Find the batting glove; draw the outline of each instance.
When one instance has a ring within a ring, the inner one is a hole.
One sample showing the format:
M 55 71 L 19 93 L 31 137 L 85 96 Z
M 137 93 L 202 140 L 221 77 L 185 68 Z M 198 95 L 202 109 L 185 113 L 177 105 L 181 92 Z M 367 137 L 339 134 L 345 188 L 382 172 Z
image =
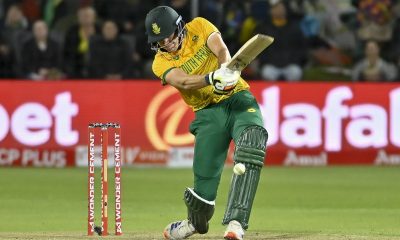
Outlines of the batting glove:
M 220 94 L 226 94 L 228 93 L 235 88 L 236 85 L 240 78 L 240 72 L 238 71 L 233 71 L 223 66 L 217 70 L 206 75 L 206 82 L 209 84 L 214 86 L 215 93 Z

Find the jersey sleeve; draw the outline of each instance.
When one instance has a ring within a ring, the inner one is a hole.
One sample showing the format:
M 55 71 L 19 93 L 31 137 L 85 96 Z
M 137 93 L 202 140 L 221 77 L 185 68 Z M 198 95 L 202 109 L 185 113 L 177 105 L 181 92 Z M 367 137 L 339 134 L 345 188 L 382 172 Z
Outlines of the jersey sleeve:
M 175 68 L 170 62 L 163 58 L 158 54 L 157 54 L 154 60 L 152 65 L 152 69 L 154 73 L 161 81 L 162 85 L 166 85 L 167 83 L 165 79 L 165 77 L 169 71 L 170 71 Z
M 201 31 L 206 40 L 212 33 L 217 32 L 219 33 L 219 31 L 215 25 L 214 25 L 206 19 L 201 17 L 196 17 L 198 18 L 193 19 L 193 26 Z

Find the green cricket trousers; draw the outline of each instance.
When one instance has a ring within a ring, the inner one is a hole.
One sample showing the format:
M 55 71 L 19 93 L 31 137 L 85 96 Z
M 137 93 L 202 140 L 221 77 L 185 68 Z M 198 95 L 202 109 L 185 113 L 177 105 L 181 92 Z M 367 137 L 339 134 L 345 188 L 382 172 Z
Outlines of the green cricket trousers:
M 195 137 L 195 143 L 193 169 L 194 177 L 194 190 L 198 195 L 207 200 L 211 201 L 215 200 L 221 176 L 226 159 L 230 143 L 232 139 L 236 142 L 239 138 L 242 132 L 246 127 L 256 125 L 263 126 L 263 120 L 258 103 L 253 95 L 249 91 L 245 90 L 236 93 L 227 99 L 217 104 L 209 106 L 195 112 L 195 119 L 190 126 L 190 131 Z

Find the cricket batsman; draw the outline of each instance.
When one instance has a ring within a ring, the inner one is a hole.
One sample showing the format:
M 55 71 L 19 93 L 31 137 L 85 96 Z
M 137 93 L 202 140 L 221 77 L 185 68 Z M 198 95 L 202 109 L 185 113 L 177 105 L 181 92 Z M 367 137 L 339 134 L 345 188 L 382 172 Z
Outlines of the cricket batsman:
M 240 240 L 245 236 L 243 231 L 247 229 L 252 206 L 265 156 L 268 133 L 265 129 L 259 107 L 254 97 L 249 91 L 249 86 L 240 76 L 240 72 L 231 70 L 225 67 L 231 56 L 224 42 L 218 29 L 206 19 L 198 17 L 185 24 L 180 15 L 174 10 L 167 6 L 160 6 L 151 10 L 146 16 L 145 25 L 148 42 L 156 53 L 152 67 L 154 73 L 160 78 L 163 85 L 169 84 L 177 89 L 185 102 L 195 111 L 195 118 L 190 127 L 190 131 L 195 137 L 194 159 L 193 163 L 194 183 L 193 188 L 185 188 L 184 193 L 184 201 L 187 207 L 187 218 L 168 224 L 163 233 L 165 239 L 184 239 L 196 233 L 201 234 L 207 233 L 209 228 L 208 222 L 213 216 L 218 187 L 231 140 L 235 142 L 234 162 L 244 164 L 246 168 L 244 175 L 234 175 L 231 182 L 227 205 L 222 223 L 227 226 L 224 236 L 225 239 Z

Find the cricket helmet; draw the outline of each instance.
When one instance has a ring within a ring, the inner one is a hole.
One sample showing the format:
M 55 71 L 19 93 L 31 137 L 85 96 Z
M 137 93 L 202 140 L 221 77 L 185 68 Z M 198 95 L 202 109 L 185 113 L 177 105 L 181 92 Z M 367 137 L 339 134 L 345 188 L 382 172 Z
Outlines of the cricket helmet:
M 168 37 L 176 31 L 181 23 L 182 18 L 175 10 L 170 7 L 166 6 L 158 6 L 150 11 L 146 16 L 145 23 L 146 33 L 148 37 L 148 43 L 154 43 L 162 40 Z

